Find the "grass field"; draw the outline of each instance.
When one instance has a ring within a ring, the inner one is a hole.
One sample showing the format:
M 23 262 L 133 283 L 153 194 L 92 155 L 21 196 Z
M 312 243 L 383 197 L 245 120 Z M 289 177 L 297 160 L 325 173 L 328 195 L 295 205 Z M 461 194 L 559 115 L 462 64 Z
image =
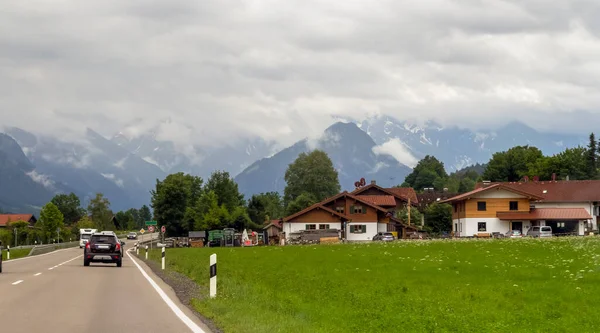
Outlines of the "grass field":
M 188 275 L 208 291 L 209 275 L 208 266 L 210 253 L 218 254 L 218 298 L 194 301 L 194 307 L 226 332 L 516 332 L 594 332 L 600 327 L 600 238 L 557 238 L 539 240 L 529 239 L 399 242 L 391 244 L 364 244 L 239 248 L 167 249 L 167 267 Z M 161 254 L 155 250 L 150 256 L 157 261 Z
M 11 249 L 10 253 L 11 257 L 11 259 L 15 259 L 27 256 L 30 253 L 31 249 Z M 2 259 L 5 260 L 6 260 L 7 256 L 7 252 L 4 248 L 2 251 Z

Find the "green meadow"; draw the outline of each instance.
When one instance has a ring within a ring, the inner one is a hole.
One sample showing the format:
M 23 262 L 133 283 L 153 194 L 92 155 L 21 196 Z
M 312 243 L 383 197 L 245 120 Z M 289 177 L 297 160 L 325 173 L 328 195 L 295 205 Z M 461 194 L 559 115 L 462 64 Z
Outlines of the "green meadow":
M 600 326 L 600 237 L 571 237 L 567 238 L 539 239 L 405 241 L 382 243 L 240 248 L 197 248 L 167 249 L 166 258 L 167 268 L 187 275 L 200 285 L 206 298 L 193 300 L 193 306 L 225 332 L 304 332 L 308 333 L 323 332 L 595 332 Z M 218 257 L 218 297 L 213 299 L 208 298 L 209 272 L 209 257 L 214 252 Z M 160 260 L 160 251 L 150 253 L 152 260 Z

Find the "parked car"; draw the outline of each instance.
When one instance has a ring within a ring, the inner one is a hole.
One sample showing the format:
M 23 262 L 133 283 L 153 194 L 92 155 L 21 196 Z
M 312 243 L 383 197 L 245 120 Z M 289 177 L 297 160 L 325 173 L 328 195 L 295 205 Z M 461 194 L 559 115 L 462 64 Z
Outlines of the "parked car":
M 137 233 L 135 232 L 131 232 L 127 235 L 127 239 L 137 239 Z
M 506 233 L 506 237 L 513 238 L 522 238 L 523 236 L 523 234 L 518 230 L 512 230 Z
M 373 241 L 394 241 L 395 239 L 394 235 L 392 233 L 388 232 L 379 232 L 373 237 Z
M 528 231 L 527 236 L 528 236 L 536 238 L 547 237 L 552 237 L 552 228 L 549 226 L 534 226 Z

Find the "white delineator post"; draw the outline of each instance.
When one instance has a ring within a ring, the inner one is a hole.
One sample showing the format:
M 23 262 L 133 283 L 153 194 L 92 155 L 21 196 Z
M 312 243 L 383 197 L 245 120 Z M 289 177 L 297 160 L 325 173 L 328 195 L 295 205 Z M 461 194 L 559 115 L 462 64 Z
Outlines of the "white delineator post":
M 216 297 L 217 289 L 217 255 L 213 253 L 210 257 L 210 297 L 212 298 Z
M 139 243 L 136 242 L 136 255 L 139 255 Z
M 164 245 L 162 248 L 162 270 L 166 269 L 165 268 L 165 252 L 166 254 L 165 250 L 166 248 Z
M 145 251 L 146 249 L 145 254 L 145 258 L 148 259 L 148 247 L 146 244 Z
M 10 258 L 10 245 L 7 245 L 7 260 L 11 259 Z

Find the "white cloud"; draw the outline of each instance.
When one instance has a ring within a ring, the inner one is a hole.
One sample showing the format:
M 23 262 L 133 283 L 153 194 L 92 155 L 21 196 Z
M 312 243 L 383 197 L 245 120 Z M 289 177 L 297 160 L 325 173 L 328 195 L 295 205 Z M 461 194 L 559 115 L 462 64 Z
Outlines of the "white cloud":
M 600 38 L 600 25 L 595 14 L 600 10 L 600 2 L 588 0 L 559 0 L 549 5 L 541 1 L 466 1 L 432 0 L 408 2 L 390 0 L 339 2 L 313 0 L 281 1 L 218 0 L 104 1 L 91 3 L 72 0 L 52 1 L 9 1 L 2 4 L 0 43 L 0 106 L 4 122 L 36 132 L 75 137 L 89 126 L 108 136 L 121 131 L 130 138 L 158 128 L 157 137 L 175 141 L 178 150 L 192 154 L 194 145 L 215 146 L 254 136 L 276 141 L 283 147 L 305 137 L 314 137 L 338 118 L 363 119 L 366 115 L 383 114 L 401 118 L 434 119 L 443 126 L 456 124 L 473 128 L 485 128 L 519 119 L 537 128 L 582 133 L 595 129 L 593 122 L 580 123 L 571 112 L 600 113 Z
M 378 155 L 383 154 L 389 155 L 396 159 L 398 162 L 403 164 L 412 168 L 416 166 L 419 160 L 415 157 L 414 157 L 410 151 L 397 137 L 388 141 L 381 145 L 373 147 L 373 152 Z
M 124 187 L 124 183 L 122 179 L 118 178 L 113 174 L 109 174 L 101 173 L 101 174 L 103 177 L 112 181 L 118 186 L 122 188 Z
M 37 173 L 36 169 L 26 173 L 27 177 L 28 176 L 34 181 L 40 184 L 49 189 L 54 189 L 54 181 L 53 181 L 46 175 Z

